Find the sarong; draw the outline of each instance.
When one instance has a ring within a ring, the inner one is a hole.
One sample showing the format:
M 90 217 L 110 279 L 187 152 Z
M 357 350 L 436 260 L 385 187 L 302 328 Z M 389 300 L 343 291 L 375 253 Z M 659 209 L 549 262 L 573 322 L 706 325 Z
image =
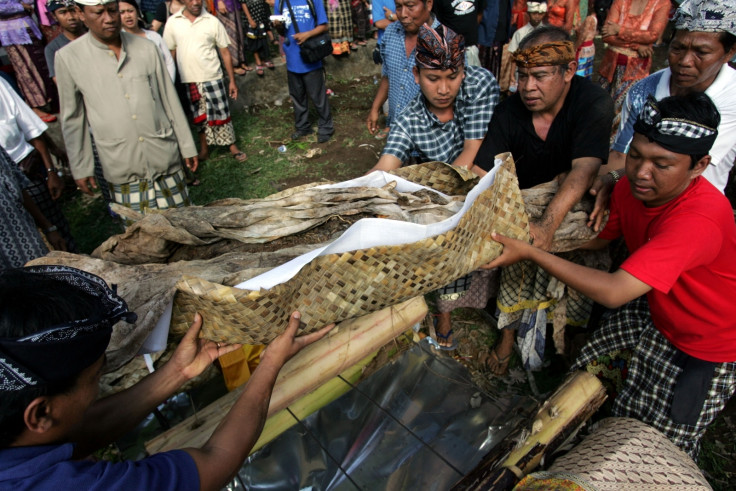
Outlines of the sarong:
M 577 54 L 578 68 L 576 74 L 589 80 L 592 80 L 595 51 L 593 40 L 590 40 L 583 43 L 578 49 Z
M 502 269 L 500 288 L 497 300 L 497 308 L 499 312 L 498 329 L 506 328 L 517 329 L 517 343 L 520 349 L 524 366 L 528 370 L 541 370 L 543 361 L 546 339 L 546 325 L 553 320 L 553 313 L 557 305 L 564 300 L 565 314 L 561 323 L 555 318 L 555 345 L 558 352 L 564 352 L 564 325 L 581 327 L 586 326 L 590 316 L 593 304 L 592 300 L 556 279 L 535 264 L 527 261 L 523 261 Z M 603 260 L 603 251 L 575 251 L 557 254 L 562 258 L 591 267 L 607 270 L 610 263 Z
M 493 46 L 487 46 L 479 45 L 479 55 L 481 66 L 491 72 L 497 80 L 500 77 L 503 47 L 501 42 L 494 41 Z
M 723 408 L 736 389 L 736 362 L 711 363 L 696 359 L 684 353 L 669 342 L 653 324 L 645 295 L 620 308 L 607 318 L 584 347 L 571 370 L 584 369 L 596 373 L 589 368 L 611 353 L 629 350 L 630 354 L 621 390 L 613 402 L 612 411 L 614 416 L 632 417 L 649 424 L 663 433 L 674 443 L 693 458 L 697 459 L 701 437 Z M 691 414 L 683 416 L 683 409 Z
M 245 47 L 244 34 L 244 27 L 242 17 L 243 13 L 238 2 L 237 5 L 238 9 L 232 12 L 229 11 L 224 14 L 218 11 L 218 18 L 224 26 L 230 40 L 230 43 L 227 48 L 232 58 L 232 64 L 235 69 L 245 63 L 244 51 Z
M 173 174 L 160 176 L 154 179 L 145 179 L 123 184 L 116 184 L 108 183 L 109 190 L 115 202 L 144 214 L 151 209 L 164 209 L 182 207 L 191 205 L 186 184 L 186 176 L 182 169 Z M 126 220 L 126 225 L 132 224 Z
M 4 46 L 16 76 L 17 81 L 24 98 L 30 107 L 34 108 L 43 106 L 55 100 L 56 89 L 49 76 L 44 54 L 44 48 L 41 40 L 32 37 L 32 44 L 14 44 Z
M 436 291 L 437 295 L 436 304 L 437 310 L 442 313 L 450 312 L 458 308 L 470 308 L 481 309 L 485 307 L 489 299 L 496 291 L 492 286 L 491 282 L 492 278 L 496 276 L 495 270 L 490 271 L 486 270 L 477 270 Z
M 192 83 L 188 84 L 188 94 L 193 117 L 193 121 L 199 132 L 205 132 L 208 145 L 220 145 L 229 146 L 236 142 L 227 99 L 228 92 L 223 79 L 213 81 Z
M 362 0 L 352 0 L 351 4 L 353 23 L 356 29 L 355 34 L 356 40 L 365 41 L 370 27 L 370 21 L 368 11 Z
M 351 5 L 350 0 L 329 0 L 326 2 L 329 32 L 333 43 L 353 42 L 353 25 Z

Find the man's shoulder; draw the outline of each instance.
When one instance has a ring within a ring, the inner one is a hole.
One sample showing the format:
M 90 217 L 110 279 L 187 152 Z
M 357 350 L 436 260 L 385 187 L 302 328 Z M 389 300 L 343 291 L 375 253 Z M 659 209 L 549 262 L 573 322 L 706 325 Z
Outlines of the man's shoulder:
M 406 106 L 396 118 L 396 124 L 405 129 L 409 125 L 415 124 L 417 122 L 429 121 L 427 108 L 422 94 L 420 91 L 416 96 L 409 101 Z
M 602 87 L 583 77 L 576 75 L 572 78 L 570 93 L 574 102 L 580 104 L 586 104 L 592 101 L 607 100 L 611 100 L 609 93 L 605 91 Z
M 92 47 L 90 40 L 92 36 L 88 33 L 85 34 L 63 46 L 63 49 L 59 49 L 56 54 L 56 58 L 68 59 L 79 57 L 87 57 Z
M 404 29 L 400 22 L 393 22 L 387 26 L 384 32 L 382 43 L 385 43 L 387 38 L 389 39 L 401 37 L 402 39 L 404 36 Z
M 67 37 L 62 34 L 60 34 L 49 43 L 45 48 L 47 52 L 51 53 L 55 52 L 59 50 L 63 47 L 71 43 L 71 42 Z

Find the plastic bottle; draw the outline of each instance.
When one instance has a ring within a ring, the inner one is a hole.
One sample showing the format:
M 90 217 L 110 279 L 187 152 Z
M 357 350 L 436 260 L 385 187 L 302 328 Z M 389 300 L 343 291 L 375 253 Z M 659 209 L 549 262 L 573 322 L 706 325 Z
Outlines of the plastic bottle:
M 287 151 L 287 147 L 283 144 L 279 146 L 277 150 L 281 153 L 286 153 Z

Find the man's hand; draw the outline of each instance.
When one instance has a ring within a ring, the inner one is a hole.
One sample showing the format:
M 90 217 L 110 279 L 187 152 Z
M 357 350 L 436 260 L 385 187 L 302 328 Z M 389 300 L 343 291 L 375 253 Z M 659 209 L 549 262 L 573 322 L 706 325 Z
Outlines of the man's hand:
M 336 324 L 330 324 L 315 332 L 303 336 L 295 337 L 300 324 L 301 314 L 297 310 L 291 314 L 288 325 L 285 331 L 272 341 L 268 346 L 261 357 L 263 362 L 267 360 L 275 363 L 278 367 L 282 366 L 297 353 L 302 349 L 325 336 Z
M 504 236 L 493 231 L 491 236 L 493 240 L 502 244 L 503 246 L 502 254 L 497 258 L 487 264 L 480 266 L 481 269 L 493 269 L 497 267 L 509 266 L 518 262 L 529 259 L 529 252 L 534 246 L 522 241 Z
M 221 0 L 219 0 L 217 3 L 217 8 L 218 12 L 222 14 L 226 14 L 228 12 L 225 3 Z
M 238 89 L 234 79 L 231 79 L 229 83 L 229 96 L 233 99 L 237 99 L 238 93 Z
M 79 190 L 80 190 L 86 194 L 90 195 L 94 195 L 92 189 L 97 189 L 98 187 L 95 178 L 91 176 L 84 178 L 80 179 L 76 179 L 75 182 Z
M 620 25 L 613 23 L 606 22 L 601 29 L 601 33 L 602 37 L 614 36 L 620 32 Z
M 648 58 L 652 56 L 653 52 L 653 47 L 649 45 L 639 45 L 636 50 L 640 58 Z
M 45 234 L 48 241 L 53 248 L 58 251 L 67 251 L 67 245 L 64 239 L 58 231 L 53 231 L 55 232 L 50 232 Z
M 54 169 L 47 172 L 47 186 L 52 199 L 54 200 L 58 199 L 61 195 L 64 188 L 64 184 L 62 180 L 58 175 Z
M 383 7 L 385 18 L 391 22 L 396 21 L 397 19 L 393 12 L 388 8 L 388 7 L 384 6 Z
M 595 181 L 589 191 L 591 195 L 595 196 L 595 201 L 594 206 L 586 226 L 592 227 L 595 232 L 599 232 L 606 213 L 608 209 L 611 193 L 615 185 L 612 178 L 607 173 L 596 177 Z
M 379 130 L 378 126 L 379 112 L 377 109 L 372 108 L 366 120 L 366 126 L 369 132 L 373 135 Z
M 543 250 L 548 251 L 551 249 L 554 235 L 554 230 L 551 230 L 550 226 L 542 222 L 536 221 L 532 221 L 530 224 L 530 233 L 532 240 L 532 244 L 536 247 Z
M 296 33 L 293 35 L 293 39 L 297 42 L 298 45 L 300 45 L 305 41 L 311 37 L 311 31 L 306 31 L 308 32 L 302 32 Z
M 213 341 L 200 338 L 198 336 L 202 326 L 202 316 L 198 313 L 196 313 L 192 324 L 178 345 L 169 363 L 188 380 L 192 379 L 200 374 L 219 357 L 240 348 L 241 344 L 232 344 L 218 343 Z
M 193 156 L 195 157 L 185 158 L 185 164 L 190 171 L 192 172 L 196 172 L 199 163 L 198 156 Z

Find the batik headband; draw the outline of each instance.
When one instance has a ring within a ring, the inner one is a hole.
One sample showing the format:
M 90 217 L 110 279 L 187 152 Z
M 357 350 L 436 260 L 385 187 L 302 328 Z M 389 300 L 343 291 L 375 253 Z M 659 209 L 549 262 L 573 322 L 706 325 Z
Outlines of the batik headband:
M 60 282 L 60 287 L 76 288 L 96 298 L 104 307 L 105 314 L 91 318 L 74 320 L 62 325 L 55 326 L 32 335 L 10 339 L 0 339 L 0 392 L 16 391 L 35 386 L 41 386 L 70 379 L 91 365 L 103 355 L 110 339 L 113 325 L 121 319 L 129 323 L 135 322 L 137 315 L 129 311 L 125 301 L 99 277 L 77 269 L 63 266 L 35 266 L 22 269 L 24 272 L 48 276 Z
M 436 30 L 425 24 L 419 28 L 416 48 L 415 61 L 417 66 L 421 68 L 437 70 L 451 70 L 456 73 L 460 68 L 464 66 L 465 60 L 464 52 L 465 45 L 463 36 L 454 32 L 446 26 L 440 25 Z
M 70 8 L 76 6 L 76 2 L 73 0 L 47 0 L 46 7 L 49 12 L 53 12 L 61 8 Z
M 537 45 L 524 49 L 519 49 L 513 53 L 514 62 L 521 68 L 527 68 L 543 66 L 547 66 L 566 65 L 576 59 L 575 54 L 575 48 L 572 41 L 555 41 Z
M 634 131 L 643 135 L 668 150 L 679 154 L 692 155 L 708 155 L 718 134 L 717 128 L 713 128 L 694 122 L 679 118 L 663 118 L 658 108 L 656 99 L 650 95 L 634 126 Z
M 675 29 L 682 30 L 705 32 L 728 32 L 736 36 L 736 0 L 686 0 L 681 3 L 676 12 L 675 17 Z
M 545 2 L 527 2 L 527 9 L 528 13 L 546 13 L 548 9 L 547 8 L 547 3 Z

